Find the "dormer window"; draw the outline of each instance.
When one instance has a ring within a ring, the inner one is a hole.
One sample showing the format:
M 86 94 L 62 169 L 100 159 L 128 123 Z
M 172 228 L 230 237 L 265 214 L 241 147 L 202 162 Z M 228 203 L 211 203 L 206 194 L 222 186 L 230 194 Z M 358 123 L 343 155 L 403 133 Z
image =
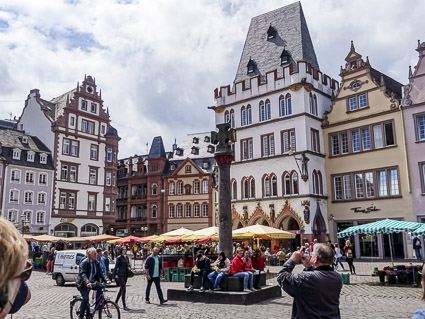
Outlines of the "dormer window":
M 204 141 L 205 142 L 209 143 L 210 141 L 210 137 L 209 136 L 205 136 Z
M 196 137 L 193 138 L 193 143 L 196 144 L 200 143 L 199 142 L 199 139 Z
M 350 65 L 350 69 L 353 70 L 357 69 L 357 61 L 353 61 L 355 62 L 351 62 Z
M 28 138 L 25 136 L 22 137 L 22 142 L 23 144 L 27 144 L 28 142 Z
M 19 160 L 20 158 L 21 151 L 19 150 L 13 150 L 13 159 L 15 159 Z
M 255 72 L 256 64 L 250 57 L 250 59 L 247 65 L 247 73 L 248 75 L 256 73 Z
M 280 55 L 281 61 L 281 65 L 284 65 L 290 63 L 290 56 L 291 56 L 289 52 L 284 49 L 282 52 L 281 57 Z
M 277 32 L 275 28 L 270 24 L 269 28 L 267 32 L 267 40 L 271 40 L 276 38 Z
M 206 169 L 209 167 L 209 162 L 208 161 L 204 161 L 202 165 L 203 168 Z
M 170 170 L 174 171 L 176 169 L 176 165 L 175 164 L 171 164 L 170 166 Z
M 191 153 L 195 155 L 199 154 L 199 148 L 197 147 L 192 147 L 192 149 Z
M 209 145 L 208 148 L 208 152 L 210 153 L 214 153 L 215 149 L 215 147 L 211 145 Z
M 28 152 L 27 155 L 27 161 L 32 162 L 34 162 L 34 153 L 32 152 Z
M 181 156 L 183 156 L 183 149 L 179 148 L 177 148 L 176 151 L 176 155 Z
M 40 163 L 42 164 L 46 164 L 47 162 L 47 156 L 45 154 L 41 154 L 40 157 Z

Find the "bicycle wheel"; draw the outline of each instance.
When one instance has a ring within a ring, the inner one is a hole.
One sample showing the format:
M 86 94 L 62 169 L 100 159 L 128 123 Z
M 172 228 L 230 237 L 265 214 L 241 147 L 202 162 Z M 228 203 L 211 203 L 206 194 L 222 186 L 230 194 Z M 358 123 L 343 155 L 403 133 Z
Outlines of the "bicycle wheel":
M 70 309 L 70 318 L 73 319 L 77 319 L 79 318 L 80 308 L 82 300 L 80 299 L 75 299 L 71 302 Z
M 108 300 L 104 302 L 104 306 L 98 310 L 99 312 L 99 319 L 106 318 L 120 319 L 120 312 L 119 308 L 117 304 L 109 300 Z

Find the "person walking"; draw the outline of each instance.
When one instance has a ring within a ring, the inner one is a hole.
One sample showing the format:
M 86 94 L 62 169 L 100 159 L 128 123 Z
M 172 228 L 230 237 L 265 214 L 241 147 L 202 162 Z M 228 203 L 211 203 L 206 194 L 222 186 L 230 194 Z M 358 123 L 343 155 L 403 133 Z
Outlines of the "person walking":
M 54 261 L 55 257 L 55 249 L 56 248 L 52 247 L 47 258 L 48 261 L 46 267 L 46 274 L 49 275 L 53 272 Z
M 349 265 L 350 273 L 356 275 L 355 266 L 354 268 L 353 259 L 354 257 L 353 252 L 353 248 L 351 243 L 348 239 L 344 248 L 345 253 L 348 265 Z
M 304 247 L 292 254 L 290 259 L 283 265 L 278 275 L 277 280 L 282 289 L 287 293 L 294 298 L 292 309 L 292 318 L 296 319 L 317 318 L 340 319 L 339 299 L 342 286 L 342 279 L 341 275 L 333 270 L 331 265 L 334 261 L 334 254 L 330 247 L 319 243 L 314 245 L 314 249 L 311 257 L 303 257 L 305 251 Z M 302 272 L 295 274 L 292 273 L 296 265 L 302 261 L 305 268 Z
M 123 305 L 124 310 L 128 311 L 130 309 L 126 305 L 126 285 L 128 278 L 127 271 L 130 266 L 129 261 L 127 255 L 126 257 L 127 251 L 126 246 L 121 246 L 119 251 L 120 255 L 117 257 L 115 267 L 112 276 L 113 279 L 117 276 L 120 289 L 115 300 L 116 305 L 121 297 Z
M 85 318 L 86 310 L 89 314 L 90 311 L 89 304 L 89 289 L 93 289 L 95 288 L 93 284 L 101 279 L 105 282 L 109 283 L 105 277 L 100 265 L 100 263 L 96 260 L 97 254 L 95 248 L 89 248 L 86 252 L 86 258 L 80 262 L 79 269 L 79 273 L 76 280 L 76 285 L 82 297 L 79 316 L 81 319 Z M 98 296 L 96 294 L 96 301 Z
M 341 249 L 339 247 L 338 243 L 336 243 L 334 244 L 335 258 L 335 270 L 339 269 L 338 268 L 338 264 L 340 264 L 342 268 L 342 270 L 345 270 L 341 258 L 342 260 L 342 256 Z
M 160 280 L 162 276 L 163 278 L 163 273 L 162 264 L 158 256 L 159 250 L 156 246 L 152 251 L 152 254 L 146 259 L 145 266 L 145 271 L 147 278 L 148 282 L 146 288 L 145 304 L 150 304 L 150 292 L 152 283 L 154 283 L 157 291 L 159 300 L 161 305 L 167 302 L 169 300 L 164 299 L 162 291 L 160 285 Z
M 413 239 L 413 247 L 415 251 L 415 254 L 417 261 L 421 261 L 422 260 L 421 251 L 422 246 L 421 245 L 421 241 L 418 236 L 415 236 Z

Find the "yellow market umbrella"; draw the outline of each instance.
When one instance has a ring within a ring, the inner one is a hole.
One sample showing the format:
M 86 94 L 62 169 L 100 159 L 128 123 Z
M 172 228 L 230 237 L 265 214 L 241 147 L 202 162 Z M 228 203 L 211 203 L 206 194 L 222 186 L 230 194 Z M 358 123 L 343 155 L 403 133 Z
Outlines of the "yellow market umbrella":
M 269 237 L 273 239 L 291 239 L 296 237 L 296 234 L 295 234 L 275 228 L 267 226 L 257 224 L 255 225 L 249 226 L 235 230 L 234 229 L 233 234 L 242 234 L 251 233 L 255 235 L 252 237 L 257 237 L 261 238 L 261 236 L 265 236 Z
M 195 232 L 194 231 L 187 229 L 183 227 L 174 230 L 163 234 L 160 235 L 162 236 L 176 236 L 191 235 Z
M 198 230 L 193 232 L 193 236 L 194 235 L 211 236 L 218 233 L 219 232 L 219 228 L 216 226 L 211 226 L 213 227 L 209 227 Z
M 106 241 L 107 244 L 116 244 L 116 243 L 120 238 L 116 239 Z
M 120 239 L 120 237 L 114 236 L 113 235 L 101 234 L 102 235 L 92 236 L 82 237 L 80 238 L 89 241 L 104 241 Z
M 166 236 L 163 235 L 159 236 L 150 240 L 149 241 L 149 242 L 154 243 L 154 242 L 161 243 L 162 243 L 168 240 L 175 240 L 176 238 L 176 236 Z

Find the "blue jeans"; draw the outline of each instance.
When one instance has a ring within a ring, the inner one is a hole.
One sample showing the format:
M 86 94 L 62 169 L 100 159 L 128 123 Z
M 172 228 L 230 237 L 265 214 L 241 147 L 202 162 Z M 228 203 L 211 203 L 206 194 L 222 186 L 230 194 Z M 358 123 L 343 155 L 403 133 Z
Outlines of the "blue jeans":
M 146 298 L 144 298 L 148 301 L 150 296 L 150 292 L 152 284 L 153 283 L 155 284 L 158 295 L 158 297 L 160 301 L 164 300 L 163 294 L 160 285 L 160 277 L 151 277 L 151 280 L 148 280 L 147 286 L 146 289 Z
M 232 275 L 235 277 L 243 277 L 244 279 L 244 289 L 251 288 L 253 287 L 253 273 L 251 272 L 239 272 Z M 248 280 L 249 282 L 249 287 L 248 284 Z
M 344 271 L 344 267 L 341 260 L 342 257 L 338 257 L 337 259 L 336 257 L 335 265 L 335 269 L 338 269 L 338 265 L 339 263 Z
M 216 287 L 220 286 L 221 281 L 226 277 L 226 274 L 224 272 L 220 272 L 220 273 L 216 271 L 212 271 L 208 276 L 209 279 L 213 285 L 213 288 L 218 288 Z
M 415 248 L 415 253 L 417 261 L 418 260 L 422 260 L 421 252 L 421 248 Z

